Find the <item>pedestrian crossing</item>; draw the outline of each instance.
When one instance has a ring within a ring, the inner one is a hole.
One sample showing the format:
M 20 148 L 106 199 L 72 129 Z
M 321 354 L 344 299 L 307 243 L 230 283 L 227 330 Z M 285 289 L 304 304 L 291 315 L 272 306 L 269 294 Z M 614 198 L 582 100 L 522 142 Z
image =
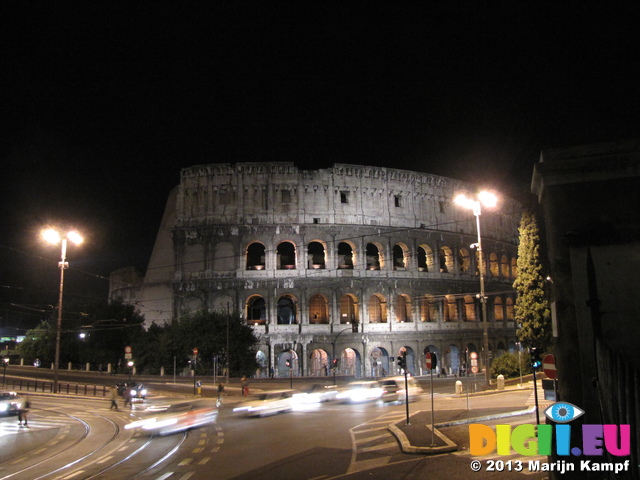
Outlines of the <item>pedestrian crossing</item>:
M 51 429 L 70 428 L 76 421 L 67 416 L 33 414 L 33 410 L 29 415 L 26 427 L 20 424 L 17 416 L 3 417 L 0 421 L 0 436 L 9 435 L 16 435 L 22 433 L 47 430 Z
M 402 455 L 396 439 L 388 429 L 389 425 L 400 421 L 405 418 L 405 414 L 401 412 L 391 412 L 370 421 L 350 429 L 352 441 L 352 457 L 348 473 L 353 473 L 372 468 L 378 467 L 392 463 L 394 456 Z

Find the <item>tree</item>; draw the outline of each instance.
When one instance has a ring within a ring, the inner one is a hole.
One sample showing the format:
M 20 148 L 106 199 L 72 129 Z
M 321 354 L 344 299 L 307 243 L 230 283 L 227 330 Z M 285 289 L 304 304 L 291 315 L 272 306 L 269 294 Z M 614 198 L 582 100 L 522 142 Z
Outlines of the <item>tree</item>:
M 43 320 L 37 327 L 26 332 L 24 341 L 18 344 L 18 351 L 21 357 L 25 360 L 25 364 L 32 364 L 35 359 L 39 359 L 43 365 L 47 363 L 53 363 L 55 352 L 55 330 L 49 321 Z
M 214 355 L 224 366 L 227 352 L 227 329 L 228 327 L 229 357 L 230 376 L 252 375 L 258 366 L 255 357 L 255 346 L 258 340 L 255 336 L 252 328 L 244 323 L 239 315 L 217 312 L 198 312 L 181 318 L 164 327 L 165 335 L 155 332 L 157 341 L 166 341 L 170 357 L 176 356 L 183 364 L 191 357 L 194 348 L 198 348 L 198 371 L 211 368 Z
M 519 354 L 518 352 L 512 353 L 507 352 L 492 361 L 491 370 L 491 374 L 493 378 L 501 374 L 506 378 L 517 378 L 521 373 L 525 374 L 529 374 L 531 370 L 528 353 Z
M 517 333 L 518 338 L 525 347 L 541 347 L 544 352 L 551 344 L 551 318 L 548 298 L 546 291 L 547 285 L 543 272 L 543 267 L 540 261 L 539 248 L 539 233 L 535 215 L 529 211 L 525 211 L 522 216 L 519 228 L 519 241 L 517 265 L 517 276 L 513 285 L 518 294 L 515 307 L 516 320 L 519 326 Z

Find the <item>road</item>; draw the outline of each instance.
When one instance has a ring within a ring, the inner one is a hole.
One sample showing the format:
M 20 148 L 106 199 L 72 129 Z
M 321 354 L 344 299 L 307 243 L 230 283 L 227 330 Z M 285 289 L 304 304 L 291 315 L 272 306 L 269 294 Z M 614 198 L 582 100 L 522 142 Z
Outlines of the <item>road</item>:
M 139 414 L 138 405 L 132 410 L 111 411 L 108 400 L 33 395 L 29 429 L 19 428 L 15 417 L 0 418 L 0 479 L 182 479 L 317 479 L 462 478 L 490 478 L 485 458 L 483 472 L 471 472 L 465 427 L 449 427 L 445 433 L 460 444 L 460 451 L 445 455 L 429 456 L 402 453 L 396 440 L 386 428 L 389 424 L 405 420 L 405 406 L 393 404 L 324 404 L 297 409 L 292 412 L 263 418 L 238 418 L 232 414 L 229 402 L 220 409 L 217 423 L 186 432 L 164 436 L 149 436 L 123 428 Z M 466 399 L 440 393 L 435 396 L 437 419 L 458 415 L 466 408 Z M 532 391 L 522 390 L 491 398 L 472 397 L 472 409 L 501 402 L 523 408 Z M 545 478 L 542 474 L 524 475 L 528 472 L 501 472 L 500 479 Z M 431 409 L 429 396 L 409 405 L 412 412 Z M 516 422 L 535 422 L 533 416 L 517 418 Z

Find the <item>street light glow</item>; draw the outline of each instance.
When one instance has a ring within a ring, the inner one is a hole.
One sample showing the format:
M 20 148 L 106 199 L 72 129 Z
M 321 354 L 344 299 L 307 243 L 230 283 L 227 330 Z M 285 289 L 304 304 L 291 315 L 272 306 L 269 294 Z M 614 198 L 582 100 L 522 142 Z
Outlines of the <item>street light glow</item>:
M 61 237 L 58 231 L 54 229 L 50 228 L 42 231 L 42 236 L 46 242 L 56 245 L 60 243 L 61 239 Z
M 58 388 L 59 368 L 61 332 L 63 297 L 64 275 L 64 270 L 69 267 L 66 258 L 67 243 L 70 241 L 74 244 L 79 245 L 84 240 L 77 231 L 70 231 L 65 234 L 61 234 L 56 228 L 47 228 L 40 233 L 46 242 L 56 245 L 61 245 L 61 259 L 58 265 L 60 269 L 60 281 L 57 320 L 54 367 L 53 386 L 53 393 L 59 393 Z
M 468 209 L 473 210 L 477 207 L 478 203 L 487 208 L 492 208 L 496 206 L 498 201 L 498 197 L 493 193 L 489 191 L 482 191 L 477 194 L 477 201 L 469 197 L 463 193 L 459 194 L 454 197 L 454 203 Z
M 480 293 L 479 297 L 481 305 L 483 338 L 483 347 L 482 356 L 485 372 L 485 379 L 487 387 L 490 385 L 488 324 L 487 313 L 487 299 L 485 294 L 484 273 L 484 268 L 482 245 L 480 217 L 482 212 L 482 206 L 491 208 L 496 206 L 498 199 L 496 195 L 488 191 L 481 191 L 476 195 L 477 199 L 467 197 L 465 194 L 459 194 L 455 196 L 454 203 L 472 211 L 476 219 L 476 225 L 478 240 L 477 244 L 478 262 L 480 282 Z
M 45 241 L 52 244 L 57 245 L 65 238 L 73 243 L 77 245 L 81 244 L 83 241 L 83 237 L 76 231 L 69 231 L 66 235 L 62 235 L 59 231 L 53 228 L 48 228 L 42 231 L 42 236 Z

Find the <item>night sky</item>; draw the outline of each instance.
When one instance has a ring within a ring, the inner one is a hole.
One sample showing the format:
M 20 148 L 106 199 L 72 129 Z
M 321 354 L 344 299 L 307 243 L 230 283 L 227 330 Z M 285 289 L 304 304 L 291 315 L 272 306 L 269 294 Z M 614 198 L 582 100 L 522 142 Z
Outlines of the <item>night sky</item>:
M 179 182 L 180 169 L 207 162 L 289 161 L 306 170 L 342 163 L 395 167 L 432 173 L 484 184 L 516 197 L 527 193 L 533 167 L 542 149 L 639 137 L 640 118 L 639 8 L 636 2 L 401 2 L 210 2 L 209 6 L 187 2 L 49 2 L 6 2 L 0 7 L 1 49 L 0 155 L 2 159 L 0 257 L 3 306 L 15 300 L 12 295 L 37 276 L 43 295 L 55 293 L 59 251 L 38 242 L 40 225 L 53 222 L 75 225 L 87 235 L 86 245 L 68 252 L 77 279 L 106 288 L 109 271 L 129 264 L 145 268 L 170 189 Z

